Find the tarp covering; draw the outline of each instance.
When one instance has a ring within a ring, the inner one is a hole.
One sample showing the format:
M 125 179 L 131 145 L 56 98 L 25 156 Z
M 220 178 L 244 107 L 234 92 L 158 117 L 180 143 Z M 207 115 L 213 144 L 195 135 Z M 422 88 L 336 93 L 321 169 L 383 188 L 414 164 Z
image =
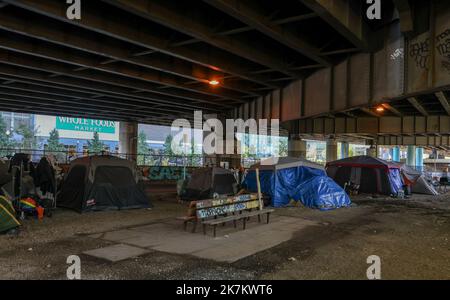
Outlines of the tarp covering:
M 358 156 L 327 163 L 326 167 L 327 173 L 332 179 L 342 187 L 344 187 L 345 183 L 351 182 L 356 185 L 359 185 L 359 192 L 363 193 L 389 195 L 397 195 L 398 193 L 403 187 L 404 182 L 400 170 L 400 165 L 368 156 Z
M 58 195 L 58 206 L 73 209 L 80 212 L 90 210 L 101 210 L 141 208 L 150 206 L 149 201 L 142 190 L 137 184 L 136 167 L 134 163 L 130 161 L 110 156 L 92 156 L 85 158 L 77 159 L 72 162 L 68 173 L 64 181 L 61 191 Z
M 3 196 L 0 196 L 0 233 L 4 233 L 19 226 L 21 226 L 20 225 L 19 221 L 15 218 L 15 211 L 10 201 Z
M 301 201 L 303 205 L 312 208 L 318 208 L 322 210 L 326 210 L 349 206 L 351 203 L 348 196 L 341 187 L 340 187 L 327 176 L 321 166 L 311 163 L 306 165 L 304 160 L 300 159 L 295 163 L 296 158 L 290 158 L 286 160 L 274 160 L 275 163 L 270 169 L 265 161 L 260 166 L 267 166 L 260 171 L 260 180 L 262 193 L 270 196 L 274 207 L 282 207 L 287 205 L 292 200 L 297 201 Z M 256 169 L 259 166 L 252 166 L 244 179 L 244 183 L 249 191 L 253 192 L 257 192 Z M 289 167 L 283 167 L 284 163 L 289 164 Z

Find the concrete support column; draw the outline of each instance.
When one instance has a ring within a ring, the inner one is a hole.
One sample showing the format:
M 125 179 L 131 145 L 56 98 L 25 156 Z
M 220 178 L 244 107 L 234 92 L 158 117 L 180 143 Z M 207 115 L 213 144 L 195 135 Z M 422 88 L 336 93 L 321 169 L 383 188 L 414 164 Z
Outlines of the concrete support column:
M 347 142 L 342 142 L 341 145 L 341 157 L 342 159 L 350 157 L 349 156 L 349 143 Z
M 400 162 L 400 147 L 396 146 L 394 148 L 393 146 L 392 153 L 392 160 L 395 162 Z
M 289 141 L 288 150 L 288 155 L 289 157 L 306 158 L 307 142 L 302 140 L 291 140 Z
M 328 139 L 330 140 L 327 140 L 326 151 L 326 160 L 327 162 L 331 162 L 337 160 L 337 144 L 336 140 L 332 139 Z
M 422 169 L 424 165 L 423 160 L 423 152 L 424 152 L 423 148 L 419 147 L 417 147 L 416 150 L 416 162 L 415 166 L 418 168 Z
M 407 160 L 406 164 L 409 166 L 416 166 L 416 146 L 408 146 L 407 149 Z
M 138 124 L 135 122 L 120 122 L 119 137 L 119 153 L 126 155 L 127 158 L 136 161 L 137 159 L 137 154 L 138 132 Z

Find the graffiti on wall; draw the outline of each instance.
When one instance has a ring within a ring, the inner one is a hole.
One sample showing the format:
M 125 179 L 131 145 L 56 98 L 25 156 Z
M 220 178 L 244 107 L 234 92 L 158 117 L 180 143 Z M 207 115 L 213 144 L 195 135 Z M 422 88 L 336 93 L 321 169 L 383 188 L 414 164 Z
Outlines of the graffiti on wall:
M 436 37 L 436 47 L 438 52 L 443 58 L 442 62 L 442 66 L 450 75 L 450 29 L 447 29 Z
M 418 41 L 410 45 L 410 49 L 409 52 L 410 56 L 414 61 L 417 67 L 421 69 L 428 69 L 429 60 L 430 54 L 430 40 L 429 38 L 423 41 Z
M 155 167 L 150 167 L 145 170 L 144 171 L 145 176 L 151 180 L 158 181 L 168 180 L 169 181 L 176 181 L 184 178 L 184 167 L 168 166 L 153 166 Z M 190 168 L 186 168 L 186 177 L 190 174 L 192 169 Z
M 430 56 L 430 47 L 431 41 L 429 37 L 427 39 L 416 41 L 410 44 L 409 51 L 409 55 L 413 60 L 418 68 L 425 70 L 429 70 Z M 435 41 L 435 45 L 437 53 L 441 58 L 441 65 L 443 69 L 450 73 L 450 27 L 437 35 Z

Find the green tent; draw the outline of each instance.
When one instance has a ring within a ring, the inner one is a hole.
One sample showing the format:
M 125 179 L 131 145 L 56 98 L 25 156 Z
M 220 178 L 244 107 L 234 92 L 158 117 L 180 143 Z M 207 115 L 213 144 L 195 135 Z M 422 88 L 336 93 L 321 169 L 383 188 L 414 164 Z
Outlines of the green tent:
M 10 201 L 5 198 L 4 196 L 0 196 L 0 233 L 4 233 L 21 225 L 20 224 L 15 217 L 15 211 Z

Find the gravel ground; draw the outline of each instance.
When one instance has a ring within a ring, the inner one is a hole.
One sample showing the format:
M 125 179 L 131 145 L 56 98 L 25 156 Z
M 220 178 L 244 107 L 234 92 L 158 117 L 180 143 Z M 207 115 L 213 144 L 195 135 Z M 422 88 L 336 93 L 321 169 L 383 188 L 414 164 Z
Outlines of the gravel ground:
M 398 200 L 361 196 L 354 199 L 353 207 L 326 212 L 297 207 L 278 209 L 276 214 L 313 220 L 319 224 L 297 232 L 294 238 L 273 248 L 263 251 L 232 264 L 220 263 L 184 255 L 177 255 L 153 251 L 146 255 L 134 259 L 113 263 L 81 255 L 83 279 L 366 279 L 367 260 L 368 255 L 378 255 L 381 259 L 382 279 L 450 279 L 450 196 L 431 197 L 417 196 L 410 200 Z M 153 223 L 185 214 L 186 207 L 173 201 L 173 197 L 154 201 L 154 209 L 91 213 L 80 215 L 69 211 L 57 210 L 52 219 L 26 221 L 18 237 L 0 236 L 0 279 L 65 279 L 67 265 L 66 258 L 70 255 L 105 246 L 112 243 L 88 237 L 89 234 Z

